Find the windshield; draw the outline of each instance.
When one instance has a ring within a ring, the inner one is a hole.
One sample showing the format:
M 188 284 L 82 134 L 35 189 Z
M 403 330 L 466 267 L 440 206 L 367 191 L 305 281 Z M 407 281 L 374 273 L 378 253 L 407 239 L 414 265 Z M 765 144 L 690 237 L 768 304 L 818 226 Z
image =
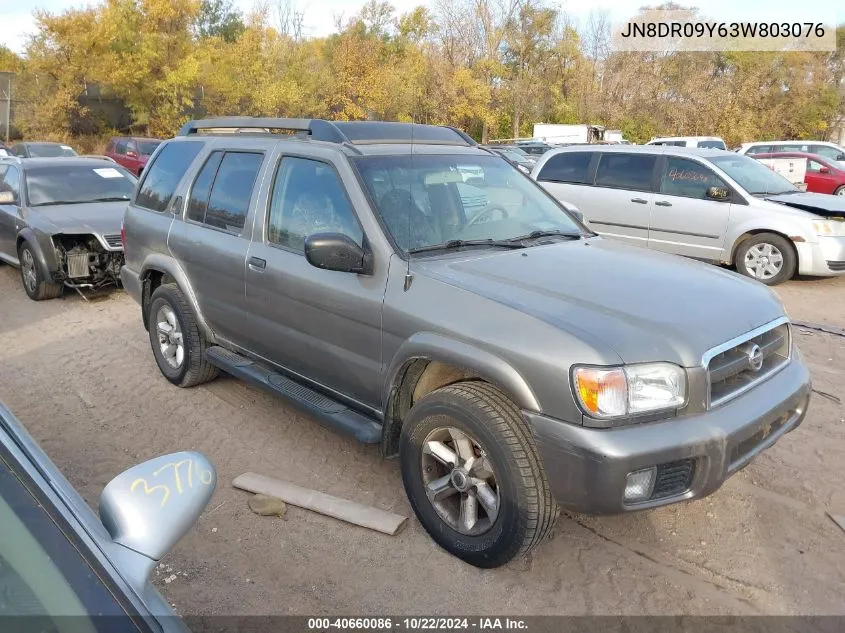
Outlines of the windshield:
M 698 148 L 704 148 L 719 149 L 726 150 L 726 146 L 724 142 L 720 140 L 703 140 L 697 142 Z
M 69 146 L 57 144 L 30 144 L 28 148 L 31 157 L 43 157 L 47 158 L 52 157 L 66 157 L 77 156 L 78 154 Z
M 355 163 L 384 223 L 399 246 L 407 251 L 445 243 L 454 240 L 507 240 L 522 237 L 535 231 L 543 231 L 582 234 L 584 229 L 564 211 L 539 187 L 500 157 L 477 155 L 360 156 Z
M 142 140 L 138 140 L 137 143 L 138 150 L 141 155 L 147 156 L 152 154 L 161 142 L 162 141 Z
M 757 160 L 746 156 L 731 153 L 724 156 L 709 157 L 710 161 L 721 169 L 749 193 L 753 195 L 761 195 L 795 192 L 799 190 L 784 177 L 778 174 Z
M 26 187 L 30 206 L 42 206 L 56 204 L 75 204 L 89 202 L 130 200 L 135 187 L 136 178 L 119 166 L 97 166 L 79 165 L 61 166 L 56 165 L 25 169 Z

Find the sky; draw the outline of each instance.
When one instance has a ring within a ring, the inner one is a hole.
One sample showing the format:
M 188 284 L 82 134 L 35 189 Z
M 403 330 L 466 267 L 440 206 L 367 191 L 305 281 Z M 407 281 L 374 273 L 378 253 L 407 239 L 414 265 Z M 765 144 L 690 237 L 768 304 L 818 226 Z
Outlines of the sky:
M 817 21 L 842 23 L 845 19 L 845 3 L 820 2 L 813 6 L 794 0 L 681 0 L 679 4 L 698 6 L 703 14 L 715 20 L 728 22 L 735 21 Z M 94 0 L 0 0 L 0 43 L 17 52 L 22 52 L 28 35 L 34 31 L 33 9 L 43 9 L 56 14 L 69 9 L 98 3 Z M 348 17 L 358 12 L 365 0 L 296 0 L 297 6 L 304 10 L 306 36 L 325 36 L 334 30 L 335 16 L 341 14 Z M 546 4 L 560 7 L 568 13 L 576 24 L 585 24 L 591 10 L 606 10 L 614 23 L 623 21 L 633 15 L 645 4 L 658 5 L 661 0 L 560 0 L 549 0 Z M 419 5 L 432 6 L 434 0 L 389 0 L 399 15 Z M 234 5 L 246 13 L 254 6 L 256 0 L 234 0 Z M 832 7 L 843 4 L 835 16 Z M 271 7 L 276 4 L 276 0 L 268 0 Z

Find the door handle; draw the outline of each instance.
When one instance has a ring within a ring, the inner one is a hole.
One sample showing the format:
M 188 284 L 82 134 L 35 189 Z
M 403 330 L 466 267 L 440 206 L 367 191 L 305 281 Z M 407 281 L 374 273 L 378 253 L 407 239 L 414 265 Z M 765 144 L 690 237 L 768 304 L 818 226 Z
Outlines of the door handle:
M 250 257 L 248 261 L 248 265 L 252 270 L 261 271 L 265 270 L 266 266 L 266 260 L 256 257 Z
M 646 204 L 649 202 L 645 199 L 641 198 L 632 198 L 631 201 L 632 202 L 640 204 Z
M 673 205 L 670 202 L 666 201 L 657 201 L 656 203 L 655 201 L 655 206 L 670 207 Z

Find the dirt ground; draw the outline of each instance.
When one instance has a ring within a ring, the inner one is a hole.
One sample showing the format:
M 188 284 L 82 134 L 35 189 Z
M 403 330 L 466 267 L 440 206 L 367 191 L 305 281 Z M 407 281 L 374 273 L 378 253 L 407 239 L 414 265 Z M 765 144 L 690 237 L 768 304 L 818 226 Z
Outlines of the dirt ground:
M 615 517 L 561 516 L 552 537 L 528 557 L 496 570 L 481 571 L 452 558 L 434 544 L 411 514 L 396 462 L 382 460 L 376 451 L 326 430 L 279 400 L 226 376 L 196 389 L 181 390 L 164 381 L 155 364 L 136 304 L 122 290 L 90 304 L 72 294 L 61 300 L 36 303 L 24 296 L 16 269 L 0 266 L 0 395 L 91 505 L 110 478 L 139 461 L 180 448 L 206 452 L 218 469 L 219 486 L 207 510 L 158 571 L 156 582 L 180 614 L 478 614 L 845 614 L 845 534 L 824 513 L 845 514 L 845 407 L 834 401 L 814 394 L 806 422 L 706 499 L 649 512 Z M 248 494 L 231 488 L 232 478 L 246 471 L 255 471 L 412 517 L 399 536 L 385 536 L 300 509 L 289 507 L 287 520 L 256 516 L 247 507 Z M 845 279 L 796 280 L 777 289 L 793 319 L 845 326 Z M 817 389 L 844 400 L 845 338 L 818 332 L 802 332 L 797 336 Z

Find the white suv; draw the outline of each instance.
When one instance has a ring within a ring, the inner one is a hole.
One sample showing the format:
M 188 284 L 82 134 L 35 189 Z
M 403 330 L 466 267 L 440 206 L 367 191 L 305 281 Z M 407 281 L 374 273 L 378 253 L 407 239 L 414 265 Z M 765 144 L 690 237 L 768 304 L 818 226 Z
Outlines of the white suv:
M 716 149 L 727 150 L 726 145 L 723 139 L 713 136 L 690 136 L 688 137 L 667 137 L 655 138 L 644 145 L 672 146 L 697 148 Z
M 736 151 L 741 154 L 752 156 L 756 154 L 764 154 L 788 152 L 799 152 L 815 154 L 836 162 L 841 166 L 845 168 L 845 148 L 831 142 L 817 141 L 768 141 L 766 142 L 755 142 L 742 144 Z

